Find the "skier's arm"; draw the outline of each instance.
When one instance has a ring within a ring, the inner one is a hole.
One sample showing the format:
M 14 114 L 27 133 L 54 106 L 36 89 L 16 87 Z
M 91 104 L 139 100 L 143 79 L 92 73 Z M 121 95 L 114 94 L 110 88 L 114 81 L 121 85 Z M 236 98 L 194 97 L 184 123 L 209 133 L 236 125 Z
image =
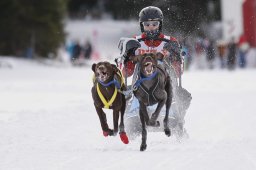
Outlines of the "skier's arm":
M 124 62 L 126 62 L 130 60 L 130 57 L 135 56 L 135 51 L 141 46 L 138 40 L 137 40 L 133 38 L 121 38 L 119 42 L 118 48 L 120 49 L 120 53 L 123 58 L 124 58 Z

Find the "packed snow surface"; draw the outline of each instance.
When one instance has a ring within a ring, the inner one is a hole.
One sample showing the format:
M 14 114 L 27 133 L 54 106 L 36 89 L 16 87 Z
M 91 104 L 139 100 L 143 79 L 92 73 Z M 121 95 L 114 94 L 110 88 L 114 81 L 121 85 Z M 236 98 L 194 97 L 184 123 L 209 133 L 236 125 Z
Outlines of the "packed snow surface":
M 251 69 L 230 71 L 217 69 L 201 71 L 193 70 L 183 74 L 183 86 L 192 93 L 193 100 L 185 118 L 186 122 L 185 126 L 189 134 L 190 138 L 180 142 L 174 137 L 166 137 L 163 132 L 149 132 L 147 141 L 148 147 L 143 153 L 139 151 L 141 137 L 131 140 L 128 145 L 123 144 L 118 136 L 114 137 L 103 137 L 98 117 L 94 108 L 90 90 L 92 86 L 92 72 L 90 67 L 61 67 L 51 66 L 32 61 L 22 60 L 11 58 L 4 58 L 13 66 L 0 68 L 0 159 L 0 170 L 104 170 L 128 170 L 139 169 L 154 170 L 158 169 L 189 170 L 256 170 L 256 104 L 255 100 L 256 94 L 256 71 Z M 113 127 L 111 111 L 107 111 L 109 126 Z

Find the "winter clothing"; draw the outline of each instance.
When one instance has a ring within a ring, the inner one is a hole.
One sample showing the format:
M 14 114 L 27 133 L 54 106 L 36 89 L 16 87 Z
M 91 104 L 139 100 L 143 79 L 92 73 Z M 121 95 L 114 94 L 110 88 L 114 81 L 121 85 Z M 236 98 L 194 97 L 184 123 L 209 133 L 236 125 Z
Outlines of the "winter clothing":
M 172 62 L 172 66 L 175 68 L 175 72 L 179 75 L 176 76 L 178 76 L 182 73 L 178 70 L 180 70 L 181 60 L 179 57 L 180 53 L 180 48 L 178 43 L 176 39 L 172 37 L 168 36 L 165 35 L 161 33 L 157 38 L 153 39 L 148 39 L 145 33 L 143 33 L 143 34 L 139 36 L 135 36 L 134 38 L 139 41 L 139 42 L 141 46 L 134 51 L 134 54 L 131 54 L 130 58 L 131 57 L 135 55 L 142 55 L 146 53 L 162 53 L 166 58 L 167 56 L 167 51 L 170 51 L 170 58 Z M 135 63 L 131 62 L 133 61 L 128 61 L 126 66 L 127 72 L 127 76 L 129 77 L 133 74 L 135 66 Z M 125 75 L 125 70 L 123 70 L 123 74 Z M 166 50 L 163 49 L 165 48 Z

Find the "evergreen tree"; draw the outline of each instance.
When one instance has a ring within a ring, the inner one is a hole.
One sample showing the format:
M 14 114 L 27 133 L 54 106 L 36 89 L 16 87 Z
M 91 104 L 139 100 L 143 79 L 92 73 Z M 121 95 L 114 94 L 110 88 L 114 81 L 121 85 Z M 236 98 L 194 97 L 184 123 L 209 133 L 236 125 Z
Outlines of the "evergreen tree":
M 22 56 L 26 55 L 27 49 L 33 49 L 35 54 L 45 57 L 50 53 L 55 53 L 60 44 L 64 42 L 65 35 L 63 25 L 63 18 L 65 14 L 66 6 L 66 0 L 44 0 L 40 1 L 34 0 L 24 0 L 20 1 L 14 0 L 0 0 L 0 55 L 18 55 Z

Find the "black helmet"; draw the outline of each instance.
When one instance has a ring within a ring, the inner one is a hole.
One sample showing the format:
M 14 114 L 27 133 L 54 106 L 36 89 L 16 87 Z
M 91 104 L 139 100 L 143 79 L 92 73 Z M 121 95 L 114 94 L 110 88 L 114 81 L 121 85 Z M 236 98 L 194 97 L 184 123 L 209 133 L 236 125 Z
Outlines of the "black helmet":
M 139 20 L 141 31 L 142 32 L 144 32 L 144 28 L 142 23 L 146 21 L 158 21 L 160 22 L 159 29 L 160 33 L 162 31 L 163 15 L 162 11 L 157 7 L 151 6 L 149 6 L 144 8 L 140 11 L 139 16 Z

